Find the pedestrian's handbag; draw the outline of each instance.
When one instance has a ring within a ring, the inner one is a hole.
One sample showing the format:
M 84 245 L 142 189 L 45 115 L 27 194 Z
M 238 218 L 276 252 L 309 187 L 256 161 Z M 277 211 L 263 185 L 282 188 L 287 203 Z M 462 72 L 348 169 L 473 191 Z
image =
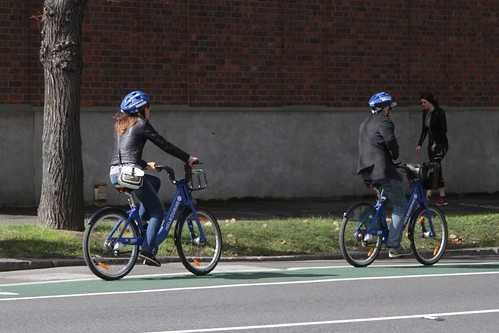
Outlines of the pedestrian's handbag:
M 122 166 L 120 169 L 120 173 L 118 179 L 118 184 L 123 187 L 131 189 L 137 189 L 141 187 L 143 183 L 143 178 L 145 173 L 142 169 L 134 167 L 128 166 Z
M 145 172 L 141 169 L 136 167 L 130 166 L 122 166 L 121 158 L 120 141 L 120 135 L 118 132 L 118 139 L 117 141 L 118 145 L 119 163 L 120 167 L 120 171 L 118 179 L 118 184 L 123 187 L 131 189 L 137 189 L 141 187 L 143 183 L 143 179 Z

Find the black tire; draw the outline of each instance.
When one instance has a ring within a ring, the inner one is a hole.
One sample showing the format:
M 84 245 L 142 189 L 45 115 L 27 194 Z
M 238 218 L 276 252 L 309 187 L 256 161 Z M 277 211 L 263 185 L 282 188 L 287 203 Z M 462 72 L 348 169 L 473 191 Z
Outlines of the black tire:
M 123 229 L 119 228 L 111 235 L 112 230 L 119 223 L 125 223 L 128 217 L 126 213 L 120 210 L 110 207 L 98 211 L 90 217 L 83 238 L 83 247 L 84 257 L 87 265 L 95 275 L 105 280 L 115 280 L 120 279 L 128 274 L 133 268 L 137 259 L 139 246 L 137 245 L 125 245 L 120 243 L 116 243 L 117 234 Z M 134 222 L 129 224 L 124 234 L 127 237 L 136 237 L 139 233 L 136 223 Z
M 364 241 L 364 237 L 366 233 L 367 227 L 375 213 L 375 208 L 371 205 L 364 202 L 360 202 L 349 207 L 345 213 L 341 224 L 339 240 L 340 244 L 340 248 L 343 256 L 352 266 L 359 267 L 364 267 L 370 265 L 377 257 L 382 247 L 382 241 L 381 237 L 375 236 L 369 241 Z
M 200 222 L 202 228 L 206 238 L 205 242 L 200 241 L 200 236 L 199 227 L 195 220 L 194 215 L 189 208 L 182 213 L 177 222 L 175 233 L 175 243 L 180 259 L 187 270 L 197 275 L 205 275 L 212 271 L 218 263 L 222 252 L 222 235 L 216 218 L 209 212 L 203 209 L 196 209 Z M 191 233 L 189 225 L 192 225 L 192 232 Z
M 434 229 L 435 234 L 430 236 L 430 231 L 428 215 L 424 206 L 421 206 L 412 214 L 409 229 L 409 239 L 411 243 L 411 247 L 417 260 L 422 264 L 427 265 L 432 265 L 438 262 L 442 257 L 445 251 L 447 243 L 448 235 L 447 223 L 444 215 L 441 210 L 431 205 L 428 210 L 431 215 L 431 219 Z

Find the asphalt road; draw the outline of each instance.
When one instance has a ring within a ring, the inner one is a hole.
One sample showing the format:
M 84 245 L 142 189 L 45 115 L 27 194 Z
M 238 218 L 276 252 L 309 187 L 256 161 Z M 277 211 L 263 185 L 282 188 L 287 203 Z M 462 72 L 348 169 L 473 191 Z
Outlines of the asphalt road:
M 159 268 L 137 266 L 129 276 L 119 281 L 108 282 L 95 278 L 86 267 L 65 267 L 46 269 L 4 272 L 0 273 L 0 332 L 92 332 L 97 331 L 152 332 L 362 332 L 370 331 L 397 332 L 496 332 L 499 325 L 499 263 L 496 256 L 482 259 L 446 259 L 431 267 L 422 267 L 412 258 L 401 260 L 378 260 L 368 268 L 352 268 L 343 261 L 311 260 L 307 261 L 223 262 L 208 276 L 200 277 L 187 273 L 181 264 L 172 263 Z

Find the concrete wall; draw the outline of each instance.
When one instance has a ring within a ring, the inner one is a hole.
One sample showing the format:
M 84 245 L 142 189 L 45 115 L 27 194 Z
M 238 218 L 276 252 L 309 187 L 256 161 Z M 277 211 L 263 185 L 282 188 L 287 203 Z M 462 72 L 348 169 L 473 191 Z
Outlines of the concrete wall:
M 208 176 L 209 188 L 196 194 L 196 198 L 226 200 L 232 198 L 256 197 L 261 198 L 331 198 L 369 194 L 356 174 L 358 126 L 369 113 L 367 108 L 340 109 L 317 106 L 304 106 L 257 109 L 220 109 L 153 106 L 151 124 L 169 140 L 191 154 L 199 157 Z M 450 148 L 443 164 L 447 193 L 493 193 L 499 191 L 499 110 L 491 108 L 467 110 L 443 106 L 447 113 Z M 1 105 L 0 110 L 0 150 L 2 157 L 2 171 L 0 175 L 0 206 L 36 206 L 40 200 L 42 109 L 26 106 Z M 93 204 L 94 184 L 108 183 L 107 200 L 112 204 L 126 203 L 125 199 L 109 187 L 108 166 L 112 150 L 112 133 L 114 108 L 82 109 L 81 120 L 85 177 L 85 204 Z M 392 116 L 401 148 L 401 161 L 421 162 L 427 159 L 426 152 L 418 155 L 414 151 L 421 130 L 420 106 L 395 108 Z M 144 153 L 145 159 L 169 164 L 181 172 L 182 162 L 164 153 L 149 142 Z M 161 193 L 168 202 L 174 189 L 165 176 Z

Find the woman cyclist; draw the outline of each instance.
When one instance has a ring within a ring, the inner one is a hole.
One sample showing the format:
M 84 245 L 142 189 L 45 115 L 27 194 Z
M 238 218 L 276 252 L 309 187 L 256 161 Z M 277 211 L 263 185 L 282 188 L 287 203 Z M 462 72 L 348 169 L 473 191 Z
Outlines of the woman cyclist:
M 116 121 L 114 128 L 114 151 L 110 166 L 110 177 L 112 184 L 117 185 L 121 165 L 150 170 L 155 170 L 156 162 L 147 162 L 142 159 L 143 147 L 148 140 L 169 154 L 176 157 L 192 166 L 197 161 L 196 157 L 191 156 L 179 148 L 169 142 L 154 129 L 149 121 L 151 109 L 149 104 L 150 100 L 146 93 L 136 90 L 125 96 L 121 103 L 120 110 L 114 117 Z M 160 178 L 147 174 L 143 178 L 143 185 L 135 192 L 140 201 L 139 213 L 142 219 L 149 221 L 146 231 L 146 235 L 139 254 L 145 264 L 158 267 L 162 266 L 153 253 L 153 245 L 165 214 L 165 208 L 158 194 L 160 186 Z

